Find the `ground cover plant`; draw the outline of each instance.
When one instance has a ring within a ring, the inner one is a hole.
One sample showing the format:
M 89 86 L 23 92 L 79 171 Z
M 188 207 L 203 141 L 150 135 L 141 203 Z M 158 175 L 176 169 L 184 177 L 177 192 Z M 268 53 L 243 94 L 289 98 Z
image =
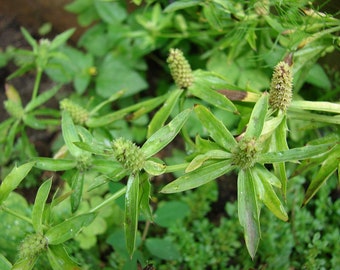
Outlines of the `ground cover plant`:
M 340 266 L 338 240 L 340 161 L 339 129 L 340 119 L 340 88 L 339 73 L 334 66 L 320 62 L 327 55 L 336 56 L 340 42 L 339 35 L 340 25 L 336 15 L 323 12 L 324 5 L 307 1 L 134 1 L 135 9 L 128 12 L 125 1 L 76 0 L 64 7 L 67 11 L 77 14 L 79 25 L 89 27 L 75 46 L 67 44 L 75 29 L 55 35 L 52 39 L 33 37 L 23 26 L 20 30 L 30 49 L 9 47 L 0 52 L 0 66 L 16 63 L 17 70 L 6 78 L 6 100 L 2 103 L 7 113 L 0 124 L 1 170 L 0 201 L 0 269 L 7 269 L 314 269 L 336 269 Z M 12 81 L 34 73 L 35 79 L 30 98 L 23 98 Z M 33 134 L 44 133 L 49 150 L 47 154 L 39 153 Z M 42 88 L 42 79 L 54 83 L 50 89 Z

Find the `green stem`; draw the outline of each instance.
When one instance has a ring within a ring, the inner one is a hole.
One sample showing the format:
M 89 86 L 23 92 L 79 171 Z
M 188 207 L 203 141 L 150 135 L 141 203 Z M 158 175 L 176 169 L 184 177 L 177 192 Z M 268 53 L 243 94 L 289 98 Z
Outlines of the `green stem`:
M 125 187 L 124 187 L 118 191 L 110 196 L 109 198 L 104 201 L 100 204 L 90 210 L 89 212 L 92 213 L 97 211 L 104 207 L 109 205 L 110 204 L 125 193 L 126 193 L 127 188 Z
M 34 100 L 37 97 L 38 91 L 40 84 L 43 71 L 41 68 L 38 68 L 37 71 L 37 73 L 35 81 L 32 95 L 32 99 L 30 100 Z
M 0 209 L 9 214 L 14 216 L 31 224 L 32 224 L 32 220 L 29 218 L 15 211 L 14 211 L 3 205 L 0 208 Z

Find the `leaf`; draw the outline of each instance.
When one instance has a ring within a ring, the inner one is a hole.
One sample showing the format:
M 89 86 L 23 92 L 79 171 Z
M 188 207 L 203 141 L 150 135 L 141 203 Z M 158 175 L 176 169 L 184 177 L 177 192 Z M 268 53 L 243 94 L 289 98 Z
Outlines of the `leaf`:
M 261 236 L 259 217 L 259 208 L 257 198 L 255 192 L 253 181 L 250 170 L 240 170 L 238 176 L 238 211 L 239 221 L 244 230 L 245 242 L 250 256 L 254 259 L 259 243 Z
M 154 219 L 155 223 L 162 227 L 168 228 L 175 225 L 175 224 L 180 222 L 186 217 L 189 215 L 190 211 L 188 204 L 181 201 L 165 201 L 167 202 L 160 203 L 157 208 L 154 215 Z
M 125 218 L 124 227 L 126 240 L 126 244 L 129 255 L 132 256 L 134 252 L 135 248 L 138 221 L 139 209 L 138 201 L 139 195 L 139 174 L 134 175 L 132 173 L 129 177 L 127 185 L 127 189 L 125 197 Z
M 262 166 L 260 171 L 258 168 L 259 166 L 257 167 L 256 167 L 252 170 L 253 180 L 258 194 L 260 199 L 266 206 L 270 211 L 280 219 L 284 221 L 288 221 L 288 216 L 280 200 L 276 194 L 270 182 L 269 182 L 267 177 L 270 172 L 266 171 L 269 173 L 265 174 L 262 174 L 263 170 L 267 170 L 263 167 Z
M 183 92 L 184 91 L 180 89 L 176 89 L 176 90 L 172 92 L 164 103 L 162 107 L 157 111 L 150 122 L 148 126 L 148 130 L 147 137 L 148 138 L 158 130 L 159 128 L 163 127 L 164 124 L 168 118 L 173 109 L 177 103 L 178 99 Z
M 72 182 L 71 189 L 72 187 L 71 202 L 71 208 L 73 214 L 78 208 L 80 204 L 82 198 L 84 181 L 84 174 L 83 172 L 79 172 L 79 170 L 76 170 L 76 171 L 72 177 Z
M 283 151 L 271 152 L 261 154 L 258 160 L 259 163 L 269 163 L 293 161 L 306 159 L 321 155 L 323 155 L 331 150 L 333 145 L 335 144 L 321 144 L 319 145 L 309 145 L 302 147 L 287 150 Z
M 151 221 L 153 220 L 152 212 L 149 201 L 150 201 L 151 186 L 149 176 L 146 174 L 142 174 L 140 177 L 140 183 L 139 200 L 139 204 L 141 209 L 148 220 Z
M 76 160 L 66 159 L 56 159 L 44 157 L 39 157 L 34 159 L 35 163 L 34 165 L 35 167 L 45 171 L 66 171 L 76 167 L 77 163 Z
M 162 160 L 154 158 L 149 158 L 144 164 L 143 169 L 149 174 L 154 176 L 164 174 L 165 170 L 166 170 L 166 166 Z
M 110 54 L 103 60 L 103 61 L 99 69 L 98 74 L 96 78 L 96 91 L 101 97 L 105 98 L 109 98 L 110 96 L 118 91 L 124 90 L 124 96 L 129 96 L 133 94 L 137 93 L 143 90 L 147 87 L 147 83 L 143 77 L 124 62 L 116 57 Z
M 94 5 L 101 19 L 108 24 L 116 24 L 122 22 L 127 16 L 126 10 L 122 6 L 119 2 L 105 1 L 94 1 Z
M 187 120 L 190 115 L 192 109 L 188 109 L 180 113 L 170 122 L 165 126 L 161 128 L 156 132 L 145 142 L 141 148 L 144 153 L 145 157 L 148 158 L 152 156 L 157 153 L 172 141 L 179 132 L 184 124 Z
M 152 255 L 164 260 L 179 260 L 181 257 L 181 255 L 175 244 L 169 240 L 165 239 L 153 238 L 148 238 L 145 243 L 146 246 L 149 251 Z
M 190 0 L 186 1 L 176 1 L 167 6 L 164 10 L 164 12 L 170 13 L 178 10 L 187 8 L 196 6 L 200 4 L 202 2 L 199 0 Z
M 27 258 L 17 260 L 11 269 L 12 270 L 29 270 L 33 269 L 34 266 L 38 258 L 36 255 L 35 257 L 31 258 Z
M 38 43 L 36 41 L 29 33 L 24 27 L 21 27 L 20 29 L 23 35 L 26 40 L 31 46 L 32 47 L 34 52 L 37 52 L 38 47 Z
M 185 171 L 187 173 L 195 170 L 202 166 L 204 162 L 208 160 L 221 159 L 227 159 L 231 158 L 231 154 L 227 152 L 219 150 L 211 150 L 203 154 L 197 156 L 192 160 L 188 166 Z
M 230 152 L 237 144 L 236 141 L 232 135 L 229 131 L 220 120 L 215 117 L 207 108 L 201 105 L 197 105 L 194 109 L 196 114 L 203 125 L 207 130 L 211 138 L 213 138 L 215 142 Z
M 47 180 L 39 187 L 33 207 L 32 214 L 32 222 L 34 229 L 37 233 L 42 233 L 43 231 L 43 219 L 44 211 L 46 203 L 52 184 L 52 178 L 51 178 Z
M 194 73 L 194 82 L 192 86 L 188 89 L 191 94 L 199 98 L 204 101 L 209 103 L 218 108 L 232 112 L 237 114 L 237 109 L 233 103 L 224 95 L 220 94 L 217 90 L 224 89 L 228 85 L 226 81 L 220 76 L 214 73 L 200 70 L 196 70 Z
M 0 256 L 0 269 L 5 270 L 10 270 L 12 269 L 12 265 L 1 253 Z
M 62 45 L 71 37 L 75 30 L 74 28 L 70 29 L 69 29 L 62 33 L 56 36 L 51 42 L 50 46 L 50 50 L 52 50 L 56 49 Z
M 49 263 L 53 270 L 81 270 L 81 267 L 80 267 L 71 259 L 62 245 L 56 245 L 54 246 L 49 246 L 47 250 L 47 255 Z
M 59 91 L 60 87 L 60 85 L 57 85 L 51 89 L 44 92 L 38 96 L 34 99 L 29 102 L 25 107 L 25 111 L 28 112 L 32 111 L 34 109 L 43 104 L 51 98 Z
M 83 214 L 76 216 L 72 217 L 56 225 L 48 230 L 45 234 L 45 236 L 48 240 L 49 246 L 52 245 L 56 245 L 61 244 L 72 238 L 76 236 L 79 231 L 84 227 L 89 225 L 93 221 L 96 216 L 96 214 L 92 213 L 85 213 L 87 214 Z
M 312 180 L 312 181 L 308 187 L 304 198 L 303 205 L 306 205 L 317 192 L 321 187 L 328 179 L 337 169 L 339 170 L 338 166 L 340 166 L 339 160 L 340 154 L 340 145 L 338 144 L 337 146 L 333 148 L 331 152 L 325 157 L 324 161 L 322 161 L 320 170 L 319 170 L 317 174 Z
M 165 193 L 175 193 L 180 192 L 198 187 L 207 183 L 229 172 L 235 168 L 232 164 L 230 160 L 224 160 L 220 161 L 217 161 L 211 164 L 198 168 L 198 169 L 185 174 L 172 182 L 163 187 L 160 192 Z
M 254 138 L 258 139 L 260 136 L 262 132 L 268 107 L 268 95 L 264 93 L 256 103 L 253 109 L 247 128 L 244 137 L 250 139 Z
M 71 117 L 69 113 L 65 110 L 63 110 L 62 115 L 62 120 L 61 124 L 64 141 L 71 155 L 75 157 L 79 157 L 82 153 L 82 150 L 77 147 L 74 143 L 80 141 L 77 131 L 77 130 Z
M 18 186 L 21 182 L 27 175 L 30 171 L 34 165 L 34 162 L 29 162 L 18 167 L 14 166 L 14 167 L 4 179 L 1 184 L 0 187 L 0 205 L 4 202 L 12 191 L 18 187 Z

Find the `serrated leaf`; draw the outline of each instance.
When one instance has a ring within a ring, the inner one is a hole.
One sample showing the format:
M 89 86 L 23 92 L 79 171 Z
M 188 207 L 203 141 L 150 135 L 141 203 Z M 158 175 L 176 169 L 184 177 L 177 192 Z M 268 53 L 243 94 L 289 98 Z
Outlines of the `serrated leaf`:
M 5 201 L 11 192 L 18 187 L 18 186 L 21 182 L 27 175 L 30 171 L 34 165 L 34 162 L 30 162 L 17 167 L 15 166 L 6 177 L 5 177 L 0 186 L 0 206 L 4 200 Z
M 131 174 L 128 180 L 126 193 L 125 198 L 125 208 L 124 227 L 126 240 L 126 244 L 129 255 L 132 256 L 134 252 L 135 248 L 138 221 L 139 209 L 138 201 L 139 197 L 139 174 L 135 175 Z
M 268 107 L 268 95 L 264 93 L 256 103 L 253 109 L 244 137 L 247 138 L 259 138 L 262 132 L 264 125 L 266 115 Z
M 43 227 L 43 216 L 46 203 L 52 184 L 52 178 L 51 178 L 47 180 L 39 187 L 33 207 L 32 212 L 32 223 L 34 228 L 37 233 L 42 233 Z
M 213 138 L 215 142 L 230 152 L 236 145 L 236 141 L 232 135 L 229 131 L 220 120 L 215 117 L 208 109 L 201 105 L 197 105 L 194 109 L 196 114 L 203 125 L 207 130 L 211 138 Z
M 241 170 L 238 175 L 238 211 L 239 221 L 244 230 L 245 241 L 249 253 L 252 258 L 254 258 L 258 247 L 261 236 L 259 217 L 259 208 L 257 199 L 250 170 Z
M 187 120 L 190 115 L 192 109 L 188 109 L 178 114 L 173 120 L 153 134 L 143 145 L 141 149 L 144 153 L 147 159 L 157 153 L 172 141 L 179 132 L 184 124 Z
M 94 219 L 96 215 L 97 214 L 91 213 L 85 213 L 87 214 L 83 214 L 76 216 L 75 216 L 60 223 L 49 229 L 45 234 L 45 236 L 48 240 L 49 245 L 56 245 L 61 244 L 72 238 L 84 227 L 89 225 Z
M 198 169 L 185 174 L 172 182 L 163 187 L 160 192 L 165 193 L 175 193 L 180 192 L 198 187 L 207 183 L 229 172 L 235 168 L 232 164 L 230 160 L 225 160 L 221 161 L 218 161 L 208 165 L 200 167 Z

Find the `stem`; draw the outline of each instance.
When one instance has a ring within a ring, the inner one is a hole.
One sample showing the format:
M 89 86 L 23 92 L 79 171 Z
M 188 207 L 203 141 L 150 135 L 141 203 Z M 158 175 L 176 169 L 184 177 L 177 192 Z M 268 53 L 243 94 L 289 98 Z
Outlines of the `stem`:
M 318 122 L 331 124 L 335 124 L 340 125 L 340 118 L 337 116 L 326 115 L 322 115 L 311 113 L 306 112 L 302 111 L 298 112 L 299 111 L 289 111 L 288 114 L 289 118 L 304 120 L 312 122 Z
M 124 187 L 118 191 L 110 196 L 110 197 L 100 204 L 90 210 L 89 212 L 92 213 L 97 211 L 104 207 L 109 205 L 110 204 L 125 193 L 126 193 L 127 188 L 125 187 Z
M 32 100 L 34 100 L 36 97 L 38 93 L 38 91 L 40 84 L 43 71 L 41 68 L 38 68 L 37 70 L 37 74 L 34 85 L 32 96 Z
M 16 217 L 31 224 L 32 224 L 32 220 L 29 218 L 17 212 L 10 209 L 3 205 L 0 208 L 2 210 L 7 213 Z

